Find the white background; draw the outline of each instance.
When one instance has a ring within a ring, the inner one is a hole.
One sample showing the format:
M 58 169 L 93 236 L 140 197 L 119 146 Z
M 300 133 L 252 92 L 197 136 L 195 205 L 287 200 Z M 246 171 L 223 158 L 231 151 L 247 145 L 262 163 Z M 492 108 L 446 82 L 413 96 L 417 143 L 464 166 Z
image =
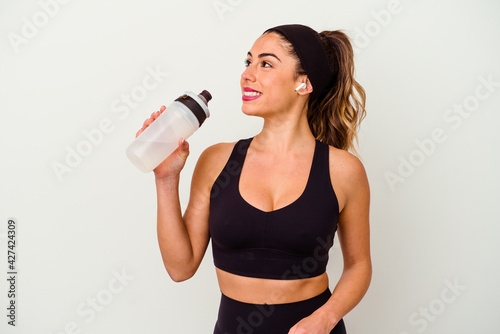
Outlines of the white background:
M 371 286 L 364 299 L 345 319 L 349 334 L 478 333 L 491 334 L 500 332 L 500 294 L 498 192 L 500 188 L 499 166 L 500 46 L 500 4 L 496 1 L 365 0 L 361 1 L 273 1 L 213 0 L 163 1 L 73 0 L 66 3 L 27 0 L 0 2 L 0 264 L 7 276 L 7 220 L 14 217 L 18 223 L 17 327 L 7 326 L 8 287 L 6 279 L 0 279 L 0 333 L 55 333 L 212 333 L 220 297 L 209 248 L 197 275 L 184 283 L 173 283 L 163 267 L 156 240 L 156 202 L 153 175 L 137 171 L 123 153 L 146 117 L 187 90 L 198 92 L 206 88 L 212 93 L 211 116 L 190 139 L 191 153 L 181 178 L 181 197 L 183 208 L 187 204 L 191 174 L 200 153 L 211 144 L 248 137 L 260 131 L 261 121 L 242 115 L 239 80 L 247 50 L 265 29 L 281 24 L 302 23 L 320 31 L 342 29 L 352 38 L 356 51 L 356 74 L 367 93 L 367 116 L 360 130 L 360 152 L 372 187 L 371 222 L 374 275 Z M 333 289 L 343 266 L 338 244 L 332 250 L 328 271 Z M 84 132 L 94 133 L 104 121 L 108 131 L 89 146 Z M 143 80 L 154 70 L 161 72 L 153 90 L 142 89 Z M 86 155 L 69 167 L 66 160 L 70 151 L 80 148 Z M 128 107 L 122 98 L 133 93 L 137 99 Z M 440 131 L 439 142 L 430 143 L 433 132 Z M 400 177 L 391 185 L 386 176 Z M 464 116 L 452 111 L 462 107 Z M 53 166 L 67 166 L 57 173 Z M 482 81 L 497 83 L 486 87 Z

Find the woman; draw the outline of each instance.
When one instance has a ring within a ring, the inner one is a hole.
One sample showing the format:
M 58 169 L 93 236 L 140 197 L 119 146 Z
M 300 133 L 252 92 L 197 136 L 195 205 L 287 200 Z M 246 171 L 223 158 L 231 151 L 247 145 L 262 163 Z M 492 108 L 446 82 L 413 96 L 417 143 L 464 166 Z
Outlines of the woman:
M 270 29 L 257 39 L 247 56 L 245 70 L 241 76 L 242 110 L 245 114 L 264 118 L 263 130 L 254 137 L 231 143 L 220 143 L 207 148 L 200 156 L 193 174 L 189 203 L 183 216 L 180 208 L 178 188 L 180 173 L 189 154 L 188 143 L 180 139 L 178 149 L 154 170 L 158 203 L 158 238 L 163 261 L 169 275 L 176 283 L 191 278 L 199 267 L 211 237 L 218 282 L 222 294 L 215 334 L 238 333 L 307 334 L 346 333 L 342 318 L 361 300 L 368 288 L 371 278 L 371 265 L 369 239 L 369 186 L 363 164 L 350 152 L 359 124 L 364 117 L 365 90 L 354 80 L 353 51 L 347 36 L 339 31 L 318 33 L 308 27 L 300 25 L 286 25 Z M 344 270 L 334 290 L 330 292 L 326 266 L 336 230 L 343 254 Z M 163 107 L 147 120 L 138 135 L 164 111 Z

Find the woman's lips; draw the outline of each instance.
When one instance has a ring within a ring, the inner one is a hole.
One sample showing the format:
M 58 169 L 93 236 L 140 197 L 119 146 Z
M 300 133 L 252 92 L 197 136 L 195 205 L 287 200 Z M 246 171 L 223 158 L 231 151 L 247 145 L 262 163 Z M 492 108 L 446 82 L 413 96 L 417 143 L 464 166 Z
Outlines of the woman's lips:
M 243 87 L 243 91 L 242 100 L 245 101 L 252 101 L 258 99 L 261 95 L 262 97 L 262 93 L 251 88 L 247 87 Z
M 263 94 L 248 96 L 244 94 L 243 93 L 242 100 L 245 101 L 252 101 L 257 99 Z

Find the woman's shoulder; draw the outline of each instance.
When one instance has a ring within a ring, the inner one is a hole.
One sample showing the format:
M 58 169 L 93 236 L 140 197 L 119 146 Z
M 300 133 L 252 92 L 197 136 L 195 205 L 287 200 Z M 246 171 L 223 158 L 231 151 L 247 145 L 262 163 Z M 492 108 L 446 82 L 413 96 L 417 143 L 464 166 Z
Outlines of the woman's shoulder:
M 229 159 L 237 141 L 235 142 L 222 142 L 210 145 L 201 153 L 198 159 L 197 165 L 197 169 L 208 178 L 210 182 L 214 181 L 223 169 Z
M 333 169 L 338 172 L 343 174 L 343 176 L 348 177 L 355 177 L 360 174 L 365 174 L 365 169 L 363 164 L 359 158 L 350 152 L 342 149 L 337 148 L 333 146 L 329 146 L 329 157 L 330 169 Z
M 349 196 L 349 193 L 358 191 L 362 189 L 368 189 L 368 183 L 367 174 L 364 166 L 360 159 L 350 152 L 329 145 L 329 165 L 332 182 L 336 187 L 340 191 L 346 196 Z
M 237 142 L 221 142 L 219 143 L 213 144 L 209 146 L 204 150 L 200 156 L 200 159 L 211 160 L 209 161 L 213 162 L 221 160 L 224 160 L 224 158 L 229 157 L 234 147 Z
M 203 157 L 203 159 L 216 160 L 220 160 L 227 161 L 235 147 L 235 145 L 239 143 L 239 148 L 242 149 L 249 143 L 252 138 L 244 138 L 236 141 L 230 142 L 222 142 L 211 145 L 205 149 L 202 153 L 200 157 Z

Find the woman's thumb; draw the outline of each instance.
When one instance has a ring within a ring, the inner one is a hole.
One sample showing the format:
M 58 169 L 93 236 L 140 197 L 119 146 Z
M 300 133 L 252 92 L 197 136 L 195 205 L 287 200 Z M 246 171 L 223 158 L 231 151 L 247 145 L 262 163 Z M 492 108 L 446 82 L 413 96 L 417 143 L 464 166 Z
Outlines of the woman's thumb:
M 178 153 L 180 157 L 184 160 L 186 160 L 189 154 L 189 144 L 184 138 L 180 138 L 179 141 Z

